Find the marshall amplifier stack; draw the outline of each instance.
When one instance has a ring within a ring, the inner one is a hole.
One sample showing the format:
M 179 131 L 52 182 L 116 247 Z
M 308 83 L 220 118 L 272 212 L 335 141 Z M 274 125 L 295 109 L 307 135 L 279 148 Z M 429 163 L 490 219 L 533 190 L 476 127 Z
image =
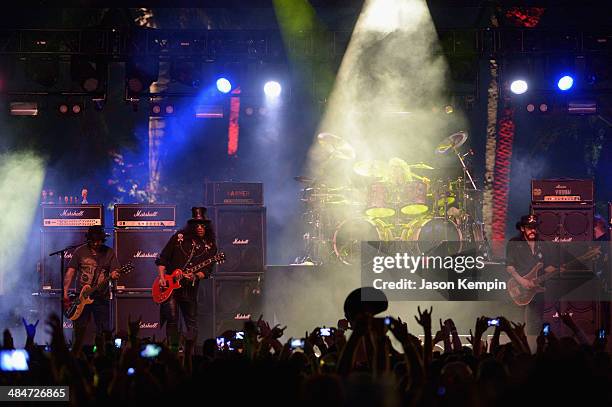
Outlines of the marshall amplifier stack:
M 114 248 L 120 264 L 131 262 L 135 267 L 132 272 L 120 278 L 117 285 L 117 299 L 115 320 L 117 331 L 126 331 L 128 317 L 135 319 L 142 315 L 140 335 L 144 337 L 164 337 L 159 322 L 159 306 L 154 303 L 151 297 L 151 286 L 157 274 L 155 260 L 171 236 L 175 233 L 176 223 L 176 205 L 166 204 L 116 204 L 114 208 Z
M 563 242 L 584 241 L 591 241 L 593 237 L 594 195 L 594 185 L 592 179 L 551 179 L 549 180 L 532 180 L 532 212 L 539 217 L 540 224 L 538 228 L 540 239 L 547 241 Z
M 602 315 L 599 299 L 601 294 L 601 282 L 595 277 L 594 263 L 587 261 L 578 263 L 566 260 L 580 258 L 588 249 L 586 242 L 593 241 L 594 201 L 594 183 L 592 179 L 549 179 L 547 180 L 532 180 L 532 211 L 539 219 L 538 231 L 540 240 L 561 243 L 555 251 L 560 263 L 568 263 L 567 271 L 547 281 L 545 296 L 545 320 L 550 321 L 555 332 L 565 333 L 566 328 L 558 316 L 561 311 L 569 313 L 586 334 L 593 335 L 601 325 Z M 547 250 L 554 250 L 553 246 Z
M 32 294 L 41 320 L 45 320 L 50 313 L 60 314 L 63 287 L 62 278 L 77 246 L 85 243 L 85 233 L 90 226 L 97 225 L 104 225 L 104 206 L 96 204 L 42 204 L 41 209 L 41 229 L 40 286 L 40 291 Z M 59 255 L 49 256 L 49 254 L 70 246 L 75 246 L 66 251 L 64 259 L 64 272 L 61 272 L 61 260 Z M 72 323 L 69 319 L 63 318 L 64 333 L 68 339 L 72 337 Z M 93 341 L 93 328 L 88 328 L 85 341 Z M 76 290 L 76 278 L 74 278 L 72 288 Z
M 227 261 L 216 266 L 214 277 L 201 285 L 199 307 L 200 331 L 207 337 L 213 337 L 229 327 L 241 326 L 244 319 L 255 318 L 259 316 L 261 290 L 265 265 L 266 241 L 266 210 L 264 206 L 263 183 L 227 182 L 210 182 L 205 184 L 204 200 L 216 234 L 218 250 L 225 253 Z M 241 300 L 229 301 L 229 297 Z
M 49 256 L 49 254 L 67 247 L 84 243 L 87 228 L 94 225 L 104 225 L 104 205 L 88 204 L 63 205 L 47 204 L 42 204 L 41 235 L 40 279 L 42 292 L 49 292 L 62 289 L 60 263 L 59 256 Z M 73 249 L 69 249 L 65 256 L 65 269 L 72 256 Z

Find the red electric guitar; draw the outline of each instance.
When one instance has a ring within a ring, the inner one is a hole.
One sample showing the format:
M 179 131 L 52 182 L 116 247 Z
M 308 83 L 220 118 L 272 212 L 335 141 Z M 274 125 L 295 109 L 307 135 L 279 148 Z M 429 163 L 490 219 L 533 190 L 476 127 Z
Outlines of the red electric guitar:
M 163 288 L 159 286 L 160 277 L 157 277 L 154 282 L 152 288 L 152 297 L 154 302 L 160 304 L 166 301 L 171 295 L 174 289 L 180 288 L 181 286 L 180 281 L 184 278 L 184 274 L 195 273 L 204 268 L 216 263 L 223 263 L 225 260 L 225 254 L 221 252 L 195 266 L 189 268 L 184 271 L 180 269 L 176 269 L 170 274 L 166 274 L 164 277 L 166 281 L 166 287 Z

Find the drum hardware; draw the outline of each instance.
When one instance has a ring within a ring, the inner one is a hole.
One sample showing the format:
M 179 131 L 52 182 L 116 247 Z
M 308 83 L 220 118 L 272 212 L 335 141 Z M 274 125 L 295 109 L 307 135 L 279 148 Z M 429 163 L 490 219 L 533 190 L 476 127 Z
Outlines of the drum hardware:
M 356 155 L 354 150 L 352 146 L 346 141 L 342 138 L 333 134 L 325 132 L 318 134 L 317 138 L 318 142 L 329 154 L 331 158 L 335 158 L 345 160 L 350 160 L 355 159 Z

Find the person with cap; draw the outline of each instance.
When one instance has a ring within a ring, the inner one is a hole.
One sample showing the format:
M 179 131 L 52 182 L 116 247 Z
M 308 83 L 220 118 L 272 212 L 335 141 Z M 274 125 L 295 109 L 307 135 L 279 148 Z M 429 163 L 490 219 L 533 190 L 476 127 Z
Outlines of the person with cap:
M 515 226 L 519 233 L 518 235 L 509 240 L 506 249 L 506 270 L 515 281 L 526 290 L 538 288 L 536 283 L 533 280 L 523 277 L 534 269 L 540 269 L 540 273 L 545 273 L 555 271 L 555 267 L 549 263 L 545 263 L 546 259 L 543 249 L 538 240 L 538 233 L 537 228 L 540 222 L 536 215 L 530 214 L 521 217 Z M 537 333 L 541 327 L 544 308 L 544 295 L 540 292 L 534 298 L 525 308 L 525 321 L 527 325 L 527 330 L 533 333 Z
M 178 269 L 184 271 L 205 261 L 215 255 L 217 251 L 214 233 L 211 226 L 211 222 L 206 215 L 206 207 L 192 207 L 192 217 L 188 222 L 187 226 L 173 235 L 162 250 L 156 261 L 161 286 L 166 285 L 164 275 Z M 168 342 L 173 349 L 177 349 L 179 340 L 178 326 L 179 322 L 179 307 L 186 327 L 185 340 L 191 344 L 195 343 L 197 336 L 197 304 L 198 282 L 209 276 L 212 266 L 194 273 L 184 273 L 181 283 L 181 288 L 175 289 L 169 299 L 160 305 L 160 318 L 161 324 L 166 324 L 166 333 Z
M 106 279 L 114 280 L 118 279 L 120 266 L 114 250 L 103 243 L 108 236 L 102 226 L 90 226 L 85 236 L 87 243 L 76 248 L 66 270 L 63 293 L 65 305 L 71 303 L 68 295 L 69 289 L 76 273 L 77 293 L 86 285 L 93 286 L 102 283 Z M 80 316 L 74 322 L 72 351 L 78 353 L 81 349 L 91 314 L 96 325 L 96 346 L 102 346 L 105 341 L 110 341 L 112 336 L 110 317 L 110 293 L 109 286 L 107 285 L 91 294 L 92 303 L 87 305 Z

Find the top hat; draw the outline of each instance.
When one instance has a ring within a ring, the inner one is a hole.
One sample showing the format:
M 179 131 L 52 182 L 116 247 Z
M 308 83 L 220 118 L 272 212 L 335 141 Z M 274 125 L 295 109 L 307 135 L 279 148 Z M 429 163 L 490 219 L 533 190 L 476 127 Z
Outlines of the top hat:
M 540 221 L 537 215 L 531 214 L 529 215 L 525 215 L 521 217 L 519 222 L 516 223 L 516 229 L 520 230 L 521 227 L 529 226 L 536 227 L 540 224 Z
M 93 241 L 100 240 L 105 241 L 108 236 L 110 236 L 109 234 L 105 233 L 103 227 L 99 225 L 89 226 L 87 233 L 86 231 L 85 237 L 87 241 Z
M 206 214 L 207 210 L 205 207 L 192 207 L 192 218 L 188 220 L 189 225 L 190 224 L 195 223 L 210 224 L 211 220 L 207 218 Z

